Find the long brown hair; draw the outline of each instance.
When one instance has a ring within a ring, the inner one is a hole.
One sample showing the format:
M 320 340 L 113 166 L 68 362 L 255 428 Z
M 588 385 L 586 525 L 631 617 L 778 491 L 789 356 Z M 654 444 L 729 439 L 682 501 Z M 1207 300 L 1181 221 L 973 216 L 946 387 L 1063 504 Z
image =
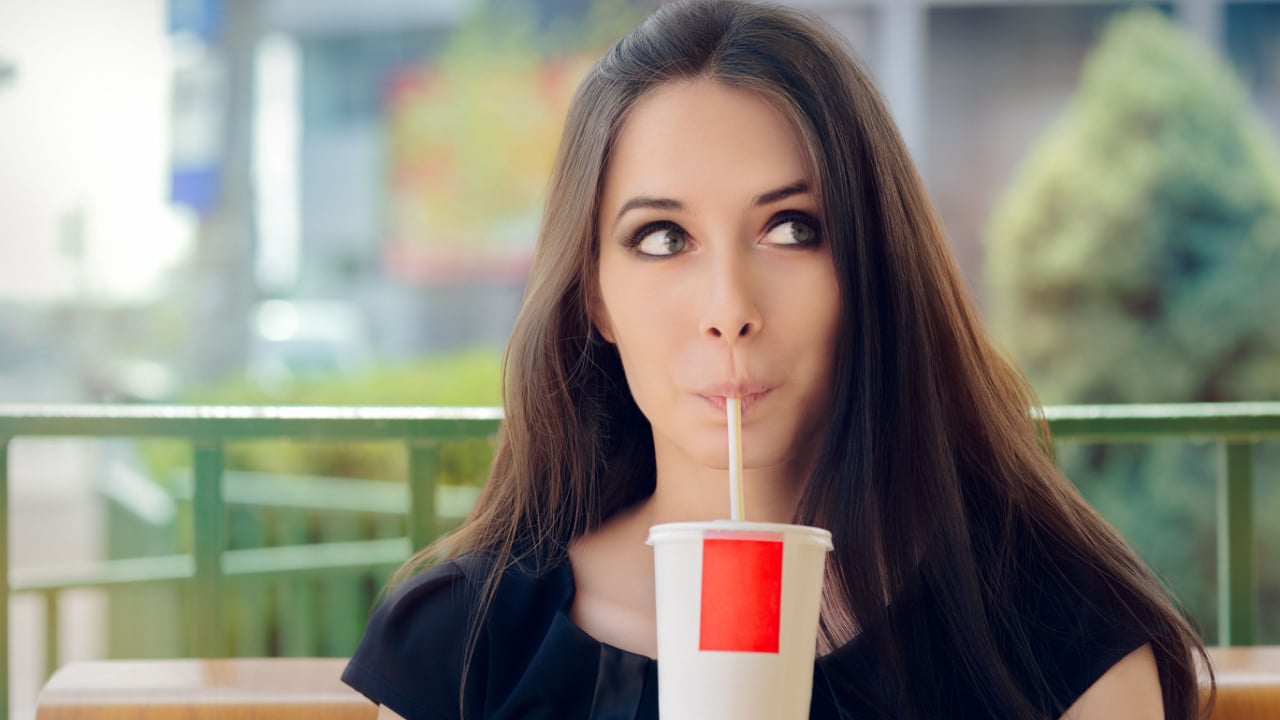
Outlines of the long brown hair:
M 484 596 L 489 599 L 510 562 L 560 563 L 572 541 L 654 491 L 653 432 L 629 394 L 616 349 L 594 337 L 588 311 L 597 278 L 596 221 L 601 183 L 612 145 L 636 100 L 663 82 L 700 77 L 757 92 L 789 117 L 807 151 L 841 288 L 843 330 L 837 347 L 834 409 L 825 443 L 793 520 L 830 529 L 834 539 L 822 625 L 823 645 L 833 648 L 862 628 L 889 627 L 874 640 L 878 657 L 896 680 L 898 698 L 912 718 L 947 715 L 947 690 L 933 682 L 940 667 L 977 691 L 992 717 L 1033 717 L 1035 708 L 1026 688 L 1047 687 L 1021 621 L 1026 614 L 1011 578 L 1033 572 L 1069 588 L 1087 570 L 1093 600 L 1100 597 L 1151 639 L 1168 717 L 1195 718 L 1199 707 L 1194 657 L 1204 646 L 1152 574 L 1055 468 L 1033 392 L 985 333 L 910 156 L 877 90 L 834 32 L 819 21 L 790 10 L 732 1 L 675 3 L 664 7 L 599 60 L 576 92 L 564 130 L 526 293 L 507 351 L 503 392 L 506 413 L 489 482 L 464 526 L 411 560 L 402 575 L 428 561 L 482 550 L 496 559 Z M 928 627 L 903 626 L 885 604 L 914 581 L 940 588 L 937 621 Z M 956 654 L 941 659 L 924 644 L 941 637 Z

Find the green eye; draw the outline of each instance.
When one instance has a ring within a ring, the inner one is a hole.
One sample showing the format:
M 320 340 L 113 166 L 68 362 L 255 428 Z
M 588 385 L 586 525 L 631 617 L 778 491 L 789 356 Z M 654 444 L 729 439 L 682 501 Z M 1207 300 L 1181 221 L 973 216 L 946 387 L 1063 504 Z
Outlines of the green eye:
M 767 243 L 777 245 L 794 245 L 801 246 L 815 244 L 819 238 L 816 226 L 812 221 L 797 217 L 791 217 L 783 219 L 770 227 L 766 235 Z
M 683 230 L 677 227 L 667 226 L 654 229 L 644 229 L 637 235 L 638 239 L 634 246 L 640 254 L 652 256 L 667 256 L 676 254 L 683 251 L 687 244 L 687 238 Z

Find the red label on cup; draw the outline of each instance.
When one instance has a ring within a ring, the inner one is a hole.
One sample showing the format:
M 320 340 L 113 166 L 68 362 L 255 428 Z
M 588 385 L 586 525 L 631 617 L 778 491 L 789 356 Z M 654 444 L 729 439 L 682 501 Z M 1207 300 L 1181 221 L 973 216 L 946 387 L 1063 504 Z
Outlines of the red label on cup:
M 780 608 L 781 604 L 783 543 L 775 540 L 738 540 L 706 538 L 703 542 L 700 642 L 700 650 L 775 653 L 779 651 Z

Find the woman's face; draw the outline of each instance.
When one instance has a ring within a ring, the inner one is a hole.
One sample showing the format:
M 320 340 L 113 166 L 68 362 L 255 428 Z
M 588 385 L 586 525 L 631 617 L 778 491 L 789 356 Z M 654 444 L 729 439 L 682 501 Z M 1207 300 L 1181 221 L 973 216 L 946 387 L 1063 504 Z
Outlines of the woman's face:
M 634 399 L 652 424 L 658 457 L 680 456 L 705 467 L 727 467 L 725 396 L 743 397 L 743 454 L 746 468 L 787 465 L 808 469 L 816 455 L 830 414 L 834 352 L 840 312 L 838 284 L 828 242 L 819 224 L 820 210 L 799 139 L 785 117 L 757 94 L 708 80 L 690 80 L 661 85 L 638 102 L 622 128 L 606 169 L 599 217 L 599 294 L 591 315 L 601 336 L 617 346 Z

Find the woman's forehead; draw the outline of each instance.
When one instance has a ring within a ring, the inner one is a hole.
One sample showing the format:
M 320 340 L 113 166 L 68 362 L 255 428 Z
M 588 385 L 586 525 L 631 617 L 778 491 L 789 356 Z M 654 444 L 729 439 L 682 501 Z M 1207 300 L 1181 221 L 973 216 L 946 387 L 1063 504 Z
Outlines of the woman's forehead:
M 728 194 L 755 195 L 798 180 L 811 180 L 805 150 L 790 120 L 760 93 L 705 79 L 670 81 L 650 91 L 631 109 L 617 136 L 605 171 L 600 220 L 604 221 L 633 195 L 666 196 L 673 193 L 699 195 L 717 191 Z

